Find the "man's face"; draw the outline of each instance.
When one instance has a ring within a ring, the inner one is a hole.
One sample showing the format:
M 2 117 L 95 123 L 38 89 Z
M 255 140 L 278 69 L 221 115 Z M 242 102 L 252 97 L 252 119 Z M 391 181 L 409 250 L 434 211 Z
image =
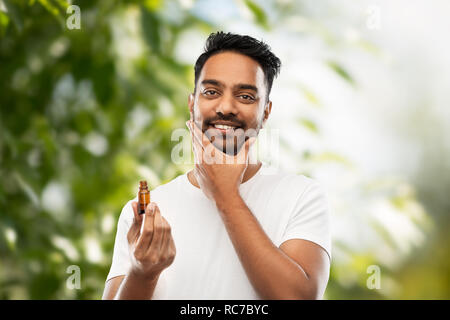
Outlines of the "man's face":
M 248 137 L 257 135 L 260 129 L 267 119 L 271 110 L 271 102 L 266 103 L 267 89 L 263 70 L 259 64 L 249 57 L 235 52 L 223 52 L 212 56 L 205 62 L 198 80 L 194 98 L 190 97 L 189 104 L 192 120 L 206 135 L 217 149 L 230 154 L 236 154 Z M 228 128 L 223 126 L 233 127 Z

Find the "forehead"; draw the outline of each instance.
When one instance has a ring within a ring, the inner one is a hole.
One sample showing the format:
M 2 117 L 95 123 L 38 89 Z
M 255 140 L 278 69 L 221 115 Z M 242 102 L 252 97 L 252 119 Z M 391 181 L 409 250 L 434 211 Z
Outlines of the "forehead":
M 239 53 L 231 52 L 224 52 L 213 55 L 209 58 L 204 65 L 199 79 L 200 83 L 204 79 L 216 79 L 228 86 L 232 86 L 239 83 L 252 84 L 259 88 L 264 86 L 264 73 L 258 62 L 247 56 Z

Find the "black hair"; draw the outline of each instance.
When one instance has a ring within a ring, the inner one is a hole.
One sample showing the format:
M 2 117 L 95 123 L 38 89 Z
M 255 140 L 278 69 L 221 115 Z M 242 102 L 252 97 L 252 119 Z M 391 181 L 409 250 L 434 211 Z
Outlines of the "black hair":
M 251 58 L 258 62 L 262 68 L 264 72 L 267 89 L 267 100 L 269 99 L 269 95 L 272 87 L 273 80 L 279 73 L 281 65 L 281 60 L 270 51 L 271 49 L 267 44 L 252 37 L 245 35 L 241 35 L 219 31 L 215 33 L 211 33 L 206 40 L 204 51 L 198 58 L 195 64 L 195 85 L 194 92 L 195 92 L 199 76 L 203 67 L 206 62 L 212 55 L 226 51 L 238 52 Z

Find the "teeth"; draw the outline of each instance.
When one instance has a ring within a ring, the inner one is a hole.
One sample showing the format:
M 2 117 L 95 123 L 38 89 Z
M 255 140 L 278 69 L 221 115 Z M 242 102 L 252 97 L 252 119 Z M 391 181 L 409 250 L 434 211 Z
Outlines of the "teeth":
M 215 124 L 217 125 L 214 125 L 215 128 L 227 130 L 230 129 L 234 129 L 236 128 L 231 126 L 225 125 Z

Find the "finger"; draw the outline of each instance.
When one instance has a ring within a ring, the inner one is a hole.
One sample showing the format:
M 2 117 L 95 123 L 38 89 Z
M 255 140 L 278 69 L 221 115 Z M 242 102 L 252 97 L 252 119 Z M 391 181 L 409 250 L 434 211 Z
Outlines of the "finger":
M 172 236 L 171 235 L 169 242 L 168 253 L 174 257 L 176 256 L 176 248 L 174 240 Z
M 139 250 L 145 252 L 148 248 L 153 240 L 152 240 L 154 236 L 154 211 L 155 203 L 151 202 L 150 203 L 147 207 L 143 218 L 143 222 L 141 227 L 140 236 L 137 243 L 137 250 Z
M 257 147 L 255 147 L 256 150 L 254 150 L 253 151 L 252 146 L 256 145 L 257 141 L 257 137 L 251 137 L 249 140 L 249 142 L 246 153 L 247 162 L 252 164 L 256 164 L 257 157 L 255 155 L 257 154 Z M 256 157 L 250 157 L 250 153 L 253 152 L 253 155 Z
M 138 237 L 139 237 L 141 224 L 142 224 L 142 216 L 138 214 L 138 203 L 136 202 L 132 202 L 131 207 L 132 205 L 133 213 L 133 221 L 128 233 L 127 236 L 129 243 L 134 242 L 135 242 Z
M 203 159 L 203 147 L 199 142 L 197 138 L 195 137 L 193 133 L 192 134 L 192 139 L 193 143 L 192 145 L 195 158 L 196 161 L 194 162 L 198 163 L 202 163 Z
M 250 148 L 254 143 L 256 141 L 256 137 L 250 137 L 244 144 L 244 145 L 240 150 L 238 154 L 239 154 L 243 153 L 246 157 L 248 155 Z
M 204 149 L 204 146 L 202 142 L 202 136 L 203 134 L 200 129 L 199 130 L 196 124 L 195 126 L 195 123 L 191 121 L 190 125 L 191 129 L 191 133 L 193 138 L 193 143 L 198 146 L 202 149 Z
M 212 164 L 214 161 L 216 156 L 216 148 L 208 139 L 208 141 L 203 151 L 203 158 L 207 164 Z M 223 153 L 217 154 L 218 157 L 220 158 L 221 155 L 223 155 Z M 221 163 L 223 162 L 217 161 L 215 162 L 217 163 Z
M 161 253 L 166 257 L 168 256 L 168 252 L 171 239 L 171 228 L 167 220 L 162 217 L 163 221 L 163 226 L 165 231 L 164 234 L 163 239 L 162 237 Z
M 138 203 L 139 202 L 135 201 L 131 203 L 133 204 L 132 205 L 134 216 L 133 223 L 134 223 L 140 226 L 143 220 L 142 215 L 141 216 L 138 212 Z
M 191 148 L 194 155 L 194 163 L 197 163 L 199 158 L 198 159 L 198 155 L 197 150 L 199 149 L 197 140 L 195 136 L 194 137 L 193 122 L 194 121 L 190 120 L 185 122 L 190 132 L 192 144 L 191 143 Z
M 200 163 L 204 162 L 211 165 L 214 161 L 216 154 L 216 149 L 209 139 L 207 135 L 201 131 L 201 130 L 195 123 L 191 121 L 190 125 L 192 129 L 191 133 L 193 144 L 193 148 L 196 150 L 194 154 L 197 156 L 197 159 L 200 159 Z M 211 136 L 214 137 L 214 135 Z M 217 162 L 220 163 L 222 162 Z
M 191 151 L 193 155 L 194 153 L 194 163 L 198 162 L 196 160 L 195 148 L 194 145 L 194 140 L 190 125 L 190 120 L 186 121 L 185 123 L 189 131 L 191 138 Z
M 193 129 L 193 134 L 196 139 L 197 144 L 204 150 L 206 150 L 209 148 L 215 149 L 210 139 L 214 138 L 215 139 L 217 138 L 214 133 L 214 131 L 209 131 L 212 129 L 208 129 L 210 138 L 203 132 L 202 132 L 201 128 L 197 126 L 194 122 L 191 122 L 191 126 Z M 219 136 L 219 134 L 216 135 Z
M 196 127 L 195 122 L 193 126 L 194 128 L 194 133 L 198 138 L 198 140 L 202 146 L 204 148 L 211 144 L 211 142 L 207 135 L 197 126 Z M 215 137 L 214 139 L 216 139 Z
M 238 164 L 242 164 L 247 163 L 249 151 L 251 146 L 253 145 L 256 140 L 256 137 L 250 137 L 244 144 L 241 148 L 236 157 L 237 158 Z
M 162 239 L 164 235 L 164 231 L 162 227 L 162 218 L 161 214 L 157 205 L 155 203 L 154 216 L 154 228 L 153 237 L 149 247 L 147 250 L 149 252 L 159 252 L 161 248 L 161 245 Z
M 176 251 L 171 229 L 170 225 L 164 217 L 163 216 L 163 220 L 166 226 L 166 231 L 165 229 L 164 237 L 162 241 L 161 252 L 162 253 L 164 258 L 168 258 L 172 256 L 172 255 L 175 256 Z

